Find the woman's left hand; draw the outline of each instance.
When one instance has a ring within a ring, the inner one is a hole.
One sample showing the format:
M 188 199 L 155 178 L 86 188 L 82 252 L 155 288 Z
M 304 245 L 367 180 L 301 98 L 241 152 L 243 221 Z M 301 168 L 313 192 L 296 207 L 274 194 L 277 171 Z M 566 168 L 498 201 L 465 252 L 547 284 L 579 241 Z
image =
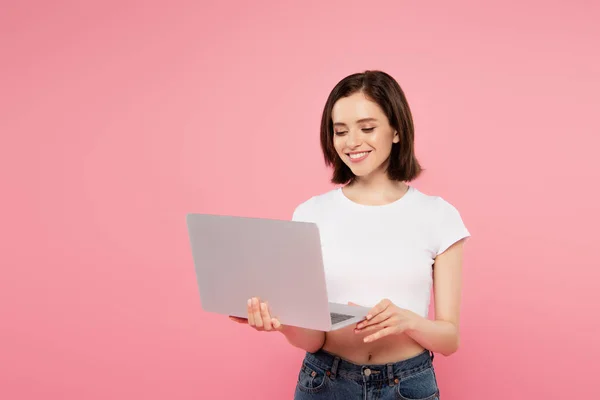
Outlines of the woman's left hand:
M 371 342 L 393 334 L 399 334 L 414 328 L 418 319 L 423 318 L 411 311 L 397 307 L 389 299 L 384 299 L 374 307 L 367 316 L 367 319 L 357 324 L 355 331 L 357 334 L 375 332 L 364 338 L 364 342 Z

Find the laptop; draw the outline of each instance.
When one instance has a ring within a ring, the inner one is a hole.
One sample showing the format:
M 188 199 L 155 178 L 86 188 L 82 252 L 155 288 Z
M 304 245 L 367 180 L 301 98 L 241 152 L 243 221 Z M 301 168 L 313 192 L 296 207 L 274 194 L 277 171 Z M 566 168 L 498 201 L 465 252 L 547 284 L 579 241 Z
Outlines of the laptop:
M 247 318 L 247 300 L 256 297 L 268 302 L 272 316 L 277 318 L 282 324 L 327 332 L 339 329 L 364 320 L 370 309 L 365 307 L 331 303 L 328 299 L 319 231 L 316 223 L 243 217 L 203 214 L 187 214 L 186 219 L 202 309 L 208 312 L 243 318 Z

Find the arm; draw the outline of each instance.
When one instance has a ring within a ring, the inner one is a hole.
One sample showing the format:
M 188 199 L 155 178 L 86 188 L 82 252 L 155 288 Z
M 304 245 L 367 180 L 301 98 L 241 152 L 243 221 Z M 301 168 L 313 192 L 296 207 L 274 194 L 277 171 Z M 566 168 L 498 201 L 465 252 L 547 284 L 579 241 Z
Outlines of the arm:
M 325 332 L 290 326 L 282 325 L 277 318 L 271 316 L 267 302 L 262 302 L 257 298 L 253 298 L 248 301 L 248 318 L 230 317 L 233 321 L 250 325 L 257 331 L 280 332 L 284 335 L 289 343 L 293 346 L 313 353 L 317 351 L 324 345 L 325 339 Z
M 291 345 L 311 353 L 318 351 L 324 344 L 325 340 L 325 332 L 290 326 L 283 326 L 281 331 Z
M 399 308 L 387 299 L 381 302 L 373 308 L 365 321 L 358 324 L 356 333 L 376 332 L 364 338 L 364 342 L 371 342 L 392 334 L 405 333 L 425 348 L 433 352 L 440 353 L 446 356 L 450 355 L 458 349 L 459 341 L 459 313 L 461 293 L 461 278 L 463 245 L 464 239 L 453 245 L 435 259 L 434 274 L 435 320 L 429 320 L 411 311 Z
M 434 288 L 435 310 L 435 321 L 420 317 L 416 318 L 411 328 L 407 329 L 406 333 L 424 347 L 434 352 L 448 356 L 456 352 L 459 346 L 459 319 L 462 285 L 461 281 L 463 246 L 463 241 L 459 241 L 437 257 L 434 266 Z

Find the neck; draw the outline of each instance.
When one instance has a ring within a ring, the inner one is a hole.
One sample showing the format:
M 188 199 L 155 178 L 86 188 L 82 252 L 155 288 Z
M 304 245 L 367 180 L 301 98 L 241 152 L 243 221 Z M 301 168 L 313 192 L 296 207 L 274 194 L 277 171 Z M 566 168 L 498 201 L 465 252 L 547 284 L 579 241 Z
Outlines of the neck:
M 393 181 L 388 178 L 387 174 L 371 175 L 367 177 L 359 177 L 355 179 L 353 183 L 344 188 L 344 194 L 351 200 L 357 203 L 367 205 L 385 205 L 396 201 L 406 193 L 408 186 L 403 182 Z
M 372 174 L 368 176 L 361 177 L 357 177 L 352 184 L 354 187 L 371 191 L 383 193 L 391 191 L 395 191 L 399 189 L 403 189 L 406 185 L 404 183 L 390 180 L 386 172 L 379 172 L 381 173 Z

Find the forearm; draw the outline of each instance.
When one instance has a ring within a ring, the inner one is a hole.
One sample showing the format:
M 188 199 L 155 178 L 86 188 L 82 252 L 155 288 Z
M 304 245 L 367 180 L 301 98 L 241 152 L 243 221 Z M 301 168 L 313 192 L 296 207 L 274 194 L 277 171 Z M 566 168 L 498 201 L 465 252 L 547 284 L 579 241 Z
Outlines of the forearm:
M 281 331 L 292 346 L 299 348 L 311 353 L 318 351 L 324 344 L 325 340 L 325 333 L 326 332 L 296 327 L 284 326 Z
M 418 318 L 415 323 L 412 329 L 407 330 L 406 333 L 425 348 L 435 353 L 439 353 L 448 356 L 456 352 L 459 346 L 459 332 L 456 325 L 447 321 L 432 320 L 425 318 Z

